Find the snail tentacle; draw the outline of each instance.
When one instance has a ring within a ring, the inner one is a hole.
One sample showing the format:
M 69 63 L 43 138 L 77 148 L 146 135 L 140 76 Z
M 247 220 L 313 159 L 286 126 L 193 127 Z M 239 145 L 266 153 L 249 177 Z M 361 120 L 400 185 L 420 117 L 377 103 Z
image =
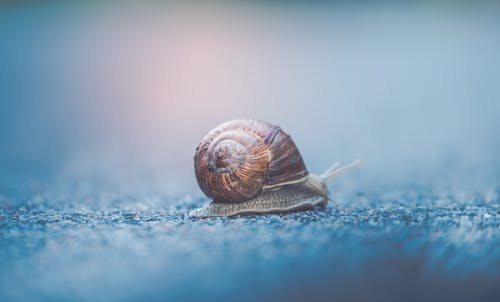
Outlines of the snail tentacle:
M 345 172 L 362 163 L 362 161 L 361 160 L 357 160 L 339 168 L 340 164 L 338 161 L 319 176 L 327 183 L 333 181 L 336 177 Z

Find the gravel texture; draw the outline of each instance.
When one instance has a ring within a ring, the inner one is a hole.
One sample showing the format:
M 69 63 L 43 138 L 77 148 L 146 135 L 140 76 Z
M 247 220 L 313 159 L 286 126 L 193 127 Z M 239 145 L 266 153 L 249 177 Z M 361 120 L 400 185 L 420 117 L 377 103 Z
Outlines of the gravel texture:
M 84 301 L 137 300 L 165 301 L 182 300 L 341 300 L 345 301 L 376 300 L 418 300 L 497 301 L 500 297 L 500 212 L 497 188 L 473 192 L 432 191 L 419 188 L 340 195 L 334 194 L 337 203 L 328 205 L 326 209 L 292 214 L 209 219 L 188 218 L 187 212 L 207 202 L 205 198 L 186 196 L 171 197 L 158 194 L 137 194 L 92 190 L 85 186 L 69 190 L 64 194 L 32 189 L 32 194 L 10 191 L 0 210 L 0 291 L 3 301 L 39 301 L 72 300 Z M 17 204 L 12 201 L 16 198 L 23 200 Z

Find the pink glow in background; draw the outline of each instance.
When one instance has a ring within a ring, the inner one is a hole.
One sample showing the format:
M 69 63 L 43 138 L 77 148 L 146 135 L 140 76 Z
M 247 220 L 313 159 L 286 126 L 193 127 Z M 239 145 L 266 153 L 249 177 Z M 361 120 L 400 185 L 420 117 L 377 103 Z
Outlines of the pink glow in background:
M 181 192 L 197 189 L 192 166 L 192 158 L 196 145 L 211 128 L 229 119 L 247 117 L 262 119 L 281 125 L 296 141 L 311 171 L 319 172 L 335 161 L 365 160 L 362 176 L 389 183 L 402 177 L 438 177 L 444 162 L 468 174 L 481 173 L 484 167 L 497 167 L 499 101 L 500 39 L 497 15 L 492 11 L 480 9 L 439 9 L 339 6 L 326 7 L 225 5 L 219 6 L 127 5 L 120 7 L 109 5 L 48 6 L 29 10 L 22 7 L 4 7 L 2 26 L 5 39 L 0 48 L 4 70 L 2 105 L 4 117 L 2 159 L 15 171 L 20 165 L 26 171 L 40 163 L 59 174 L 78 179 L 97 177 L 120 181 L 128 177 L 159 181 L 165 189 Z M 345 181 L 357 182 L 362 173 L 354 171 Z

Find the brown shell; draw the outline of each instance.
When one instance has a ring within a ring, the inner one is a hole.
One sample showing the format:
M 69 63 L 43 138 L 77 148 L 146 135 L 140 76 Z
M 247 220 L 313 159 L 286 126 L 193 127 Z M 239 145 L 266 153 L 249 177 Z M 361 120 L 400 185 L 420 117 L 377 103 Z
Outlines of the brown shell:
M 261 192 L 264 187 L 275 186 L 301 180 L 308 175 L 304 162 L 295 144 L 289 135 L 282 131 L 280 127 L 272 125 L 266 122 L 254 120 L 233 120 L 220 125 L 208 133 L 199 145 L 194 158 L 195 173 L 199 185 L 204 193 L 216 202 L 242 202 L 255 197 Z

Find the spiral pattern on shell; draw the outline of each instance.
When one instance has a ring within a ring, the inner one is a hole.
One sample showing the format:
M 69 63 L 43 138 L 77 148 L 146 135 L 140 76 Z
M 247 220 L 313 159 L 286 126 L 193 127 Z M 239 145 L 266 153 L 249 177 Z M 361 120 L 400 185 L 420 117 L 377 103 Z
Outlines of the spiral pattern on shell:
M 220 125 L 208 133 L 199 145 L 194 158 L 195 174 L 202 191 L 216 202 L 242 202 L 255 197 L 266 187 L 273 187 L 300 181 L 305 178 L 308 174 L 301 155 L 291 137 L 278 127 L 262 121 L 252 120 L 233 120 Z

